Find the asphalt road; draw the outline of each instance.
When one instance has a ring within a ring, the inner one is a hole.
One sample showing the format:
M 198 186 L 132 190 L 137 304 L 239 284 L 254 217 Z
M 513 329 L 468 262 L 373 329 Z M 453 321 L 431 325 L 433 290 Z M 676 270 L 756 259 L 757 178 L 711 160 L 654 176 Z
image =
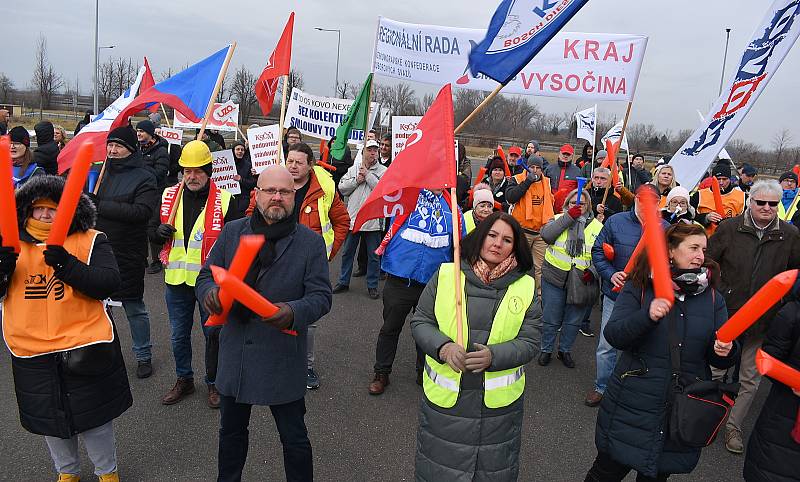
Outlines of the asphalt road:
M 353 279 L 350 292 L 335 296 L 332 312 L 321 321 L 317 337 L 317 367 L 323 386 L 307 395 L 307 422 L 313 447 L 317 481 L 396 481 L 413 480 L 415 441 L 420 390 L 414 382 L 414 349 L 408 328 L 403 332 L 390 385 L 383 396 L 369 396 L 367 386 L 371 380 L 375 341 L 381 324 L 382 301 L 368 299 L 363 278 Z M 169 328 L 163 294 L 163 275 L 146 276 L 146 303 L 150 310 L 154 356 L 154 376 L 144 380 L 135 379 L 128 326 L 121 310 L 116 315 L 134 397 L 134 406 L 115 421 L 119 467 L 123 481 L 215 481 L 218 425 L 218 412 L 206 407 L 206 390 L 200 385 L 196 393 L 175 406 L 162 406 L 159 399 L 175 382 L 174 366 L 169 343 Z M 585 407 L 582 402 L 594 379 L 594 351 L 597 339 L 579 336 L 574 351 L 577 368 L 569 370 L 555 360 L 545 369 L 533 363 L 528 365 L 520 481 L 582 481 L 596 454 L 594 443 L 596 409 Z M 0 400 L 0 427 L 1 481 L 54 481 L 54 470 L 43 438 L 26 432 L 19 424 L 8 350 L 0 350 Z M 250 430 L 250 448 L 244 479 L 251 481 L 283 481 L 282 449 L 269 411 L 265 406 L 254 409 Z M 728 454 L 720 440 L 706 450 L 694 474 L 669 480 L 740 481 L 743 457 Z M 195 373 L 202 374 L 203 347 L 199 325 L 193 335 Z M 92 469 L 84 450 L 83 480 L 92 480 Z M 331 264 L 331 279 L 337 279 L 339 260 Z M 765 382 L 755 408 L 760 408 L 769 382 Z M 745 429 L 748 435 L 757 412 L 752 412 Z M 596 331 L 599 327 L 599 313 L 596 309 L 592 319 Z

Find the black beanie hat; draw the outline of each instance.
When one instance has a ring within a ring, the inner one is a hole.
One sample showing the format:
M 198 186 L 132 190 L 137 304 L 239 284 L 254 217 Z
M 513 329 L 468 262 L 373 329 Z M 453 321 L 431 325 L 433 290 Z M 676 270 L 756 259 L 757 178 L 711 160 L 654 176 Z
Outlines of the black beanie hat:
M 26 147 L 30 147 L 30 136 L 28 132 L 24 127 L 20 126 L 14 126 L 8 133 L 12 142 L 20 143 L 26 146 Z
M 720 161 L 716 163 L 716 164 L 712 170 L 712 176 L 717 177 L 722 177 L 731 178 L 731 167 L 729 163 Z
M 779 179 L 779 183 L 787 179 L 791 179 L 795 181 L 796 184 L 798 181 L 798 176 L 793 172 L 789 171 L 782 174 Z
M 114 142 L 122 145 L 128 149 L 132 153 L 137 152 L 138 141 L 135 132 L 126 126 L 122 126 L 113 130 L 108 134 L 106 143 Z
M 136 130 L 141 130 L 145 132 L 151 136 L 155 136 L 155 125 L 149 120 L 143 120 L 138 122 L 136 126 Z
M 488 170 L 490 174 L 492 170 L 497 169 L 501 169 L 505 170 L 505 163 L 502 159 L 502 158 L 498 156 L 494 156 L 490 162 Z
M 213 162 L 210 162 L 199 167 L 210 177 L 208 178 L 212 177 L 213 171 Z

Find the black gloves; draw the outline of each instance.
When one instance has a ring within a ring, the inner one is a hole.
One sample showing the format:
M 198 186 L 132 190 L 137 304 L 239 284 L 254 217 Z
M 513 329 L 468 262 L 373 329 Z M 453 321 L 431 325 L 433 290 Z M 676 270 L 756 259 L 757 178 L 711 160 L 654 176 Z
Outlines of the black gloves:
M 165 223 L 160 225 L 156 229 L 156 234 L 165 241 L 171 239 L 176 231 L 175 227 Z
M 52 267 L 57 271 L 61 271 L 71 263 L 76 258 L 66 250 L 63 246 L 47 245 L 47 246 L 43 253 L 45 262 L 48 265 Z
M 13 273 L 15 269 L 18 256 L 14 251 L 13 247 L 0 247 L 0 276 L 5 277 L 10 277 Z

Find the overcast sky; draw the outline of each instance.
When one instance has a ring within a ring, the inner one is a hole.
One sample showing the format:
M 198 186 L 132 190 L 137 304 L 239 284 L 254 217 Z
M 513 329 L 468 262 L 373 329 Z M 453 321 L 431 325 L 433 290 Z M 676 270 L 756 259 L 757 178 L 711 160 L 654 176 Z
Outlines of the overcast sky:
M 239 43 L 230 70 L 244 63 L 253 72 L 260 72 L 291 10 L 296 12 L 292 66 L 303 72 L 306 91 L 321 95 L 333 94 L 336 58 L 336 34 L 315 31 L 314 27 L 342 29 L 340 79 L 361 82 L 369 69 L 378 14 L 400 21 L 459 27 L 486 28 L 499 0 L 409 0 L 397 1 L 314 0 L 298 1 L 252 0 L 199 0 L 139 1 L 103 0 L 100 6 L 100 45 L 117 45 L 114 50 L 101 50 L 101 61 L 109 55 L 139 58 L 146 55 L 155 73 L 197 61 L 234 40 Z M 649 39 L 631 117 L 632 123 L 652 123 L 659 129 L 696 128 L 699 122 L 695 109 L 707 112 L 718 93 L 725 39 L 725 27 L 732 28 L 725 82 L 731 77 L 745 45 L 771 2 L 767 0 L 644 1 L 640 0 L 591 0 L 564 28 L 573 31 L 645 34 Z M 51 64 L 72 84 L 78 78 L 84 95 L 90 93 L 93 59 L 94 0 L 73 0 L 57 2 L 38 0 L 3 0 L 0 5 L 0 18 L 4 18 L 4 43 L 0 71 L 12 78 L 18 88 L 30 83 L 36 37 L 41 32 L 47 37 Z M 800 69 L 800 47 L 795 46 L 742 124 L 735 137 L 767 146 L 776 132 L 789 128 L 795 145 L 800 144 L 800 123 L 794 117 L 800 109 L 797 92 Z M 563 112 L 590 105 L 566 99 L 538 98 L 534 100 L 545 112 Z M 625 103 L 602 102 L 600 114 L 623 115 Z M 434 85 L 412 84 L 418 94 L 438 90 Z M 376 81 L 392 83 L 396 80 L 378 77 Z

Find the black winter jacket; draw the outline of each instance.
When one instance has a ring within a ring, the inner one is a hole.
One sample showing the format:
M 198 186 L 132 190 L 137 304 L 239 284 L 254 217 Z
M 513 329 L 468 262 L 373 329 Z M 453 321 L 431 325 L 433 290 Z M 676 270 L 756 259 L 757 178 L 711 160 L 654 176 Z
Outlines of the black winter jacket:
M 147 227 L 153 212 L 158 206 L 158 194 L 155 176 L 150 168 L 146 167 L 141 155 L 137 152 L 124 159 L 107 159 L 108 165 L 97 195 L 98 203 L 97 209 L 98 213 L 97 228 L 106 233 L 112 245 L 122 276 L 121 288 L 112 295 L 113 300 L 137 300 L 143 298 L 144 288 L 144 277 L 148 254 Z
M 800 444 L 794 441 L 790 434 L 796 422 L 800 408 L 800 397 L 794 394 L 791 389 L 779 382 L 773 381 L 767 400 L 764 404 L 749 441 L 744 468 L 744 479 L 749 482 L 784 482 L 797 481 L 800 476 Z M 783 306 L 771 323 L 762 347 L 765 352 L 800 371 L 800 301 L 795 300 Z
M 725 298 L 730 317 L 767 282 L 774 276 L 786 270 L 800 267 L 800 238 L 798 228 L 781 221 L 773 226 L 759 239 L 750 219 L 749 209 L 744 214 L 723 220 L 708 241 L 707 256 L 720 264 L 722 282 L 720 290 Z M 777 305 L 766 313 L 750 328 L 749 332 L 765 332 L 769 321 L 779 309 Z
M 59 152 L 58 146 L 54 141 L 54 128 L 52 123 L 48 121 L 43 121 L 38 123 L 33 127 L 36 133 L 37 147 L 34 151 L 34 162 L 46 172 L 44 173 L 54 175 L 58 174 L 58 164 L 57 160 Z
M 677 322 L 679 336 L 683 341 L 681 357 L 681 369 L 685 375 L 711 380 L 710 365 L 725 369 L 735 363 L 738 351 L 735 347 L 727 357 L 720 357 L 713 352 L 716 331 L 727 319 L 725 299 L 710 288 L 696 296 L 689 296 L 682 302 L 676 299 L 674 307 L 667 316 L 658 322 L 653 322 L 649 316 L 649 306 L 654 297 L 651 286 L 644 290 L 629 280 L 616 300 L 613 312 L 603 333 L 609 344 L 621 351 L 601 404 L 597 420 L 595 440 L 598 451 L 608 454 L 614 460 L 650 477 L 660 473 L 691 473 L 699 459 L 701 450 L 684 446 L 668 438 L 666 406 L 672 371 L 669 354 L 668 317 L 673 317 Z
M 114 341 L 74 351 L 81 351 L 93 361 L 91 373 L 73 373 L 68 370 L 61 353 L 25 358 L 12 357 L 12 370 L 16 397 L 22 426 L 32 433 L 66 438 L 104 424 L 116 418 L 133 404 L 118 336 L 115 329 Z M 100 233 L 95 240 L 88 266 L 74 258 L 54 274 L 58 278 L 92 299 L 105 299 L 120 285 L 120 275 L 111 246 L 104 235 Z M 45 197 L 58 201 L 63 190 L 64 180 L 54 176 L 36 176 L 16 192 L 21 239 L 25 243 L 38 242 L 24 230 L 24 221 L 31 216 L 33 200 Z M 88 230 L 94 226 L 96 217 L 95 209 L 87 196 L 81 196 L 69 233 Z M 0 281 L 0 296 L 5 296 L 7 285 Z
M 153 171 L 156 177 L 157 187 L 159 191 L 166 187 L 168 174 L 170 165 L 170 159 L 168 150 L 169 146 L 166 140 L 156 135 L 154 144 L 147 147 L 142 146 L 141 153 L 146 166 L 150 167 Z

